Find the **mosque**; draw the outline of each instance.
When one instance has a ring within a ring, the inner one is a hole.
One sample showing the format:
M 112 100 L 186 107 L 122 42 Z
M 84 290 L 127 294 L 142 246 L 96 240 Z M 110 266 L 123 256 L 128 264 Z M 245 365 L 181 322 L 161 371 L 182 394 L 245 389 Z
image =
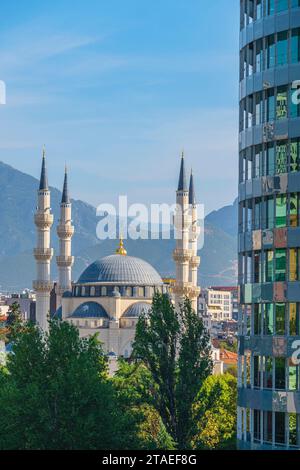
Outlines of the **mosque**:
M 60 217 L 57 228 L 57 235 L 59 239 L 59 252 L 56 258 L 58 270 L 58 281 L 55 288 L 58 308 L 56 315 L 60 318 L 77 326 L 82 338 L 97 332 L 106 354 L 128 358 L 131 354 L 137 320 L 142 312 L 150 309 L 154 292 L 168 292 L 169 288 L 158 273 L 147 261 L 128 255 L 122 239 L 120 241 L 115 253 L 95 261 L 87 267 L 76 282 L 72 282 L 72 266 L 74 261 L 71 248 L 71 242 L 74 231 L 71 214 L 72 206 L 68 188 L 68 175 L 66 169 L 60 207 Z M 197 209 L 192 172 L 188 186 L 184 158 L 182 154 L 178 187 L 176 194 L 177 211 L 174 218 L 174 226 L 181 236 L 177 236 L 176 245 L 173 256 L 176 266 L 176 278 L 171 294 L 176 307 L 181 303 L 186 296 L 190 298 L 195 311 L 200 290 L 197 284 L 197 270 L 201 260 L 197 255 L 197 240 L 199 233 L 197 222 Z M 37 245 L 34 251 L 37 275 L 33 285 L 36 295 L 36 321 L 42 329 L 47 330 L 50 307 L 50 293 L 53 288 L 50 273 L 50 262 L 53 256 L 53 251 L 51 247 L 50 230 L 53 223 L 47 174 L 45 154 L 43 151 L 41 175 L 38 193 L 38 204 L 34 218 L 37 234 Z

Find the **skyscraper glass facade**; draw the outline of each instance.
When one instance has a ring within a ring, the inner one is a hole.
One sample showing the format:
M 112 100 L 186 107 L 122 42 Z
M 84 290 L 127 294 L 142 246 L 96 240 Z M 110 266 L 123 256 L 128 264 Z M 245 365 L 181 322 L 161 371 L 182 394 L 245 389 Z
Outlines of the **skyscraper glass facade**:
M 300 117 L 300 0 L 240 0 L 240 86 L 239 153 L 239 288 L 240 292 L 239 323 L 238 423 L 238 444 L 241 449 L 300 448 Z

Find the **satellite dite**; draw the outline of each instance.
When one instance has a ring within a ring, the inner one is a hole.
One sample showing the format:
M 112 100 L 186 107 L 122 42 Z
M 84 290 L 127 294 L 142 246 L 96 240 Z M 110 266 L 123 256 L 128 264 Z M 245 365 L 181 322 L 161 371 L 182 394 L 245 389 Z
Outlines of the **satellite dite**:
M 0 80 L 0 105 L 5 105 L 6 103 L 6 85 L 4 81 Z

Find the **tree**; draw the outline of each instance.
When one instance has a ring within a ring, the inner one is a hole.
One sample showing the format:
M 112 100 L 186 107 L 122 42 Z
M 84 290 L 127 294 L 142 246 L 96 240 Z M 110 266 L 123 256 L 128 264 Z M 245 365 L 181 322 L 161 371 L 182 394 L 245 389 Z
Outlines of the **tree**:
M 177 313 L 167 294 L 156 293 L 153 298 L 152 308 L 149 312 L 145 312 L 140 316 L 136 329 L 136 334 L 133 349 L 133 358 L 137 363 L 142 362 L 151 374 L 151 379 L 154 385 L 152 390 L 153 404 L 160 416 L 167 430 L 180 449 L 189 448 L 190 446 L 192 423 L 192 408 L 196 397 L 203 382 L 212 372 L 212 363 L 209 337 L 201 320 L 192 309 L 190 302 L 187 298 Z
M 118 370 L 113 379 L 113 381 L 118 392 L 118 400 L 119 406 L 125 409 L 135 421 L 141 448 L 147 450 L 163 449 L 164 450 L 172 450 L 175 448 L 173 439 L 169 435 L 161 418 L 154 405 L 154 396 L 156 395 L 155 386 L 152 381 L 151 375 L 147 368 L 141 363 L 136 364 L 127 362 L 124 360 L 120 359 L 118 365 Z
M 9 355 L 7 363 L 8 374 L 0 382 L 1 399 L 0 404 L 0 448 L 5 449 L 102 449 L 135 448 L 138 444 L 137 434 L 132 417 L 118 408 L 117 395 L 112 382 L 107 375 L 107 364 L 101 346 L 95 337 L 80 339 L 78 329 L 65 322 L 50 321 L 50 334 L 42 333 L 38 327 L 29 324 L 14 338 L 13 354 Z
M 6 336 L 5 341 L 9 343 L 13 340 L 14 336 L 22 329 L 23 322 L 23 318 L 19 303 L 15 302 L 10 305 L 10 306 L 8 310 L 8 313 L 6 321 Z
M 193 416 L 197 429 L 193 438 L 193 447 L 196 449 L 235 449 L 236 431 L 237 384 L 236 378 L 230 374 L 221 375 L 208 377 L 205 381 L 199 392 L 196 402 L 193 408 Z

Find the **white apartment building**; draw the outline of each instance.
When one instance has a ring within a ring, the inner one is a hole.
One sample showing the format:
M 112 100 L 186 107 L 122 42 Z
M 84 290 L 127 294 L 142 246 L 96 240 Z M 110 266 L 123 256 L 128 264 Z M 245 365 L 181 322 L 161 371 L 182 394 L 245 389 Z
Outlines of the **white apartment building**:
M 211 319 L 212 322 L 221 321 L 228 321 L 232 320 L 232 293 L 229 291 L 220 290 L 216 290 L 212 288 L 207 289 L 207 313 Z

